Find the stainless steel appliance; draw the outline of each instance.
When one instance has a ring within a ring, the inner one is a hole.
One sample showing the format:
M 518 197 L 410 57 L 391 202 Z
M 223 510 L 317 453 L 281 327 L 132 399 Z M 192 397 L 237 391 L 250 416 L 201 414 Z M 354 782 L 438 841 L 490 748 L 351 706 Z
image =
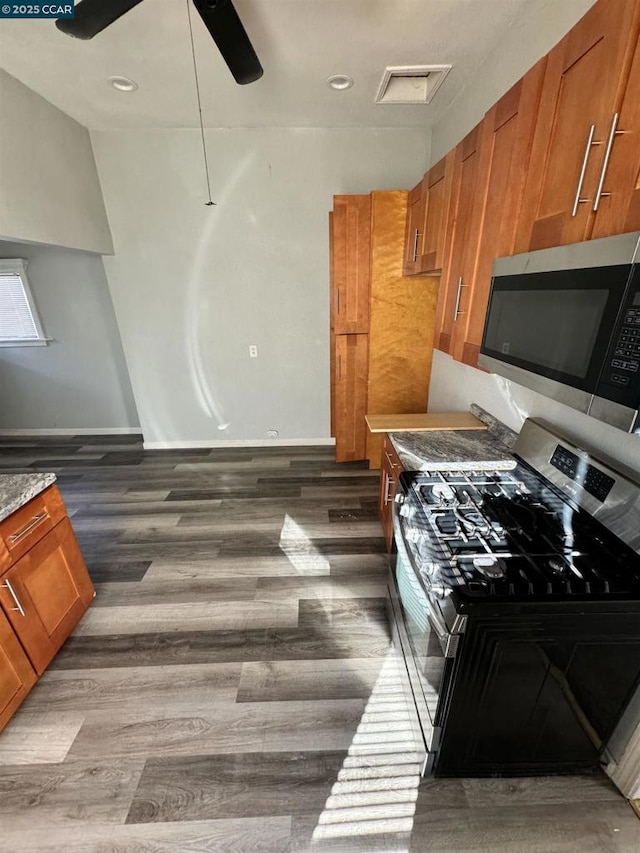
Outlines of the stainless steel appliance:
M 640 432 L 640 231 L 498 259 L 494 263 L 492 284 L 479 360 L 479 364 L 489 370 L 629 432 Z
M 606 757 L 606 745 L 640 680 L 640 485 L 595 459 L 540 422 L 527 420 L 513 450 L 518 465 L 510 471 L 406 472 L 400 476 L 394 519 L 397 560 L 389 575 L 389 611 L 395 646 L 405 662 L 409 702 L 416 710 L 416 745 L 424 761 L 424 771 L 440 775 L 530 775 L 595 769 Z

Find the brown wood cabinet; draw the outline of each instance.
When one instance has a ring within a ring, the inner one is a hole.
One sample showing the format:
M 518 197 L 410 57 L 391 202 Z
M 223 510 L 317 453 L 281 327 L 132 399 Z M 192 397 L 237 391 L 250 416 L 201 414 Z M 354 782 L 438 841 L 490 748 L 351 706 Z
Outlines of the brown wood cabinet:
M 474 273 L 478 242 L 482 223 L 481 211 L 474 203 L 477 196 L 484 194 L 484 184 L 486 180 L 486 170 L 481 162 L 480 147 L 483 124 L 479 123 L 456 147 L 454 154 L 452 217 L 449 221 L 452 242 L 450 260 L 442 275 L 435 325 L 435 344 L 437 348 L 451 354 L 462 350 L 466 317 L 462 302 L 463 291 L 471 286 Z
M 94 591 L 68 518 L 65 518 L 7 571 L 0 580 L 0 602 L 37 673 L 41 674 L 74 628 L 92 600 Z
M 336 335 L 368 333 L 369 323 L 371 200 L 370 195 L 334 196 L 334 207 L 330 219 L 331 267 L 331 327 Z
M 385 433 L 382 448 L 380 471 L 379 514 L 388 552 L 393 551 L 393 505 L 399 477 L 403 470 L 402 464 L 392 444 L 389 435 Z
M 602 196 L 594 222 L 591 238 L 597 238 L 630 231 L 640 230 L 640 40 L 636 49 L 612 143 L 609 161 L 603 175 Z
M 491 281 L 492 267 L 495 258 L 513 254 L 517 224 L 531 148 L 534 123 L 539 101 L 546 60 L 542 59 L 488 111 L 482 126 L 479 156 L 480 177 L 477 182 L 483 190 L 474 194 L 472 220 L 480 225 L 479 235 L 475 242 L 475 258 L 472 246 L 466 248 L 468 258 L 465 265 L 468 272 L 460 295 L 459 316 L 456 326 L 458 333 L 453 341 L 452 356 L 470 365 L 476 366 L 483 333 Z
M 335 413 L 333 417 L 336 443 L 336 461 L 340 462 L 366 459 L 366 430 L 365 417 L 367 410 L 368 334 L 357 335 L 335 335 L 335 374 L 333 384 Z
M 602 182 L 608 159 L 607 154 L 612 142 L 611 157 L 623 137 L 614 137 L 614 116 L 620 111 L 640 27 L 640 4 L 635 0 L 599 0 L 548 55 L 516 242 L 516 251 L 526 251 L 581 241 L 591 237 L 600 208 L 615 208 L 609 200 L 621 191 L 627 197 L 637 183 L 637 170 L 626 189 L 616 186 L 628 170 L 610 162 L 606 191 Z M 615 215 L 608 217 L 610 224 L 596 230 L 598 234 L 614 233 L 623 217 L 614 225 Z M 602 198 L 602 190 L 612 194 Z M 616 162 L 622 156 L 616 150 Z
M 407 205 L 404 258 L 403 265 L 403 275 L 409 276 L 421 273 L 421 260 L 424 232 L 425 196 L 423 190 L 423 180 L 409 192 Z
M 22 702 L 36 681 L 36 673 L 25 654 L 4 613 L 0 609 L 0 731 Z
M 331 423 L 336 442 L 336 461 L 368 460 L 376 468 L 380 460 L 382 436 L 368 434 L 364 414 L 406 413 L 426 410 L 432 351 L 433 327 L 437 294 L 437 279 L 404 277 L 402 263 L 408 195 L 407 191 L 376 191 L 367 196 L 370 213 L 368 238 L 362 235 L 357 244 L 369 247 L 369 284 L 366 331 L 358 334 L 342 334 L 335 323 L 331 331 Z M 363 260 L 359 254 L 343 252 L 344 238 L 338 227 L 348 228 L 349 218 L 336 216 L 338 208 L 349 207 L 349 197 L 339 196 L 331 218 L 332 282 L 340 281 L 349 301 L 348 291 L 352 280 L 356 289 L 361 290 Z M 363 227 L 365 206 L 359 196 L 355 196 L 359 226 Z
M 70 634 L 89 605 L 95 593 L 58 489 L 52 485 L 0 524 L 0 536 L 4 543 L 21 544 L 14 548 L 9 565 L 0 575 L 0 727 L 9 719 L 36 679 L 43 671 Z M 45 519 L 42 514 L 47 506 L 50 510 Z
M 403 271 L 405 276 L 416 275 L 438 275 L 446 265 L 450 244 L 448 223 L 454 177 L 454 156 L 452 152 L 437 163 L 424 175 L 422 180 L 409 194 L 405 235 L 405 257 Z

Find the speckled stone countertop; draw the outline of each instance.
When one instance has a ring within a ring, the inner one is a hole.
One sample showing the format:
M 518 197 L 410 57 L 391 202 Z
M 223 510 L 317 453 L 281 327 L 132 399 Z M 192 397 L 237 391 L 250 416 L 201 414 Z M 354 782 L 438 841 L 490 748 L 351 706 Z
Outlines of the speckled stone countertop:
M 56 475 L 52 473 L 35 473 L 31 474 L 0 475 L 0 522 L 6 518 L 56 481 Z
M 485 430 L 467 430 L 463 431 L 449 430 L 442 431 L 390 433 L 389 437 L 402 463 L 405 470 L 475 470 L 508 469 L 515 467 L 516 462 L 506 446 Z

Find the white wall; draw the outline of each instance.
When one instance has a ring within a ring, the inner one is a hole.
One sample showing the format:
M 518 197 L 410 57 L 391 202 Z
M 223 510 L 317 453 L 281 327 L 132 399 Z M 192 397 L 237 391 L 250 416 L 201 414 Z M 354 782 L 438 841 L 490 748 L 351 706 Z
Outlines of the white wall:
M 45 347 L 0 347 L 0 387 L 2 391 L 2 405 L 0 409 L 0 430 L 38 430 L 133 430 L 139 423 L 101 256 L 66 249 L 0 242 L 0 257 L 28 258 L 27 275 L 46 336 L 55 339 Z
M 565 35 L 596 1 L 594 0 L 528 0 L 521 13 L 510 28 L 500 39 L 481 66 L 473 75 L 466 86 L 433 128 L 431 162 L 435 163 L 460 141 L 482 118 L 489 108 Z M 486 7 L 490 14 L 490 1 Z
M 434 355 L 429 401 L 429 411 L 435 412 L 452 411 L 467 411 L 471 402 L 475 402 L 518 432 L 526 416 L 542 418 L 580 441 L 628 467 L 640 476 L 640 436 L 627 434 L 557 402 L 496 375 L 483 372 L 455 361 L 450 356 L 435 350 Z
M 105 263 L 145 439 L 148 444 L 264 440 L 269 429 L 277 429 L 281 440 L 309 440 L 329 437 L 329 321 L 328 216 L 333 194 L 408 187 L 427 166 L 430 134 L 417 129 L 257 129 L 207 130 L 214 200 L 219 206 L 207 208 L 198 130 L 101 131 L 91 133 L 116 251 Z M 259 359 L 249 359 L 248 345 L 258 345 Z
M 57 245 L 103 253 L 113 252 L 112 242 L 96 171 L 89 133 L 85 128 L 18 81 L 0 69 L 0 238 Z

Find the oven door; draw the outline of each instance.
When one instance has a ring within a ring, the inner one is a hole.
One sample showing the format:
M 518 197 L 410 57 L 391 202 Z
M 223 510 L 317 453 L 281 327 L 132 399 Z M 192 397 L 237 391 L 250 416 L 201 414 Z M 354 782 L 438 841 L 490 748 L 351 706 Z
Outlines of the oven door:
M 418 571 L 403 533 L 397 498 L 393 506 L 394 534 L 397 550 L 397 558 L 390 580 L 390 596 L 393 613 L 394 627 L 398 634 L 410 681 L 413 700 L 417 710 L 427 752 L 430 756 L 427 769 L 431 766 L 439 745 L 448 703 L 447 699 L 452 689 L 460 635 L 448 631 L 436 600 L 431 597 Z

